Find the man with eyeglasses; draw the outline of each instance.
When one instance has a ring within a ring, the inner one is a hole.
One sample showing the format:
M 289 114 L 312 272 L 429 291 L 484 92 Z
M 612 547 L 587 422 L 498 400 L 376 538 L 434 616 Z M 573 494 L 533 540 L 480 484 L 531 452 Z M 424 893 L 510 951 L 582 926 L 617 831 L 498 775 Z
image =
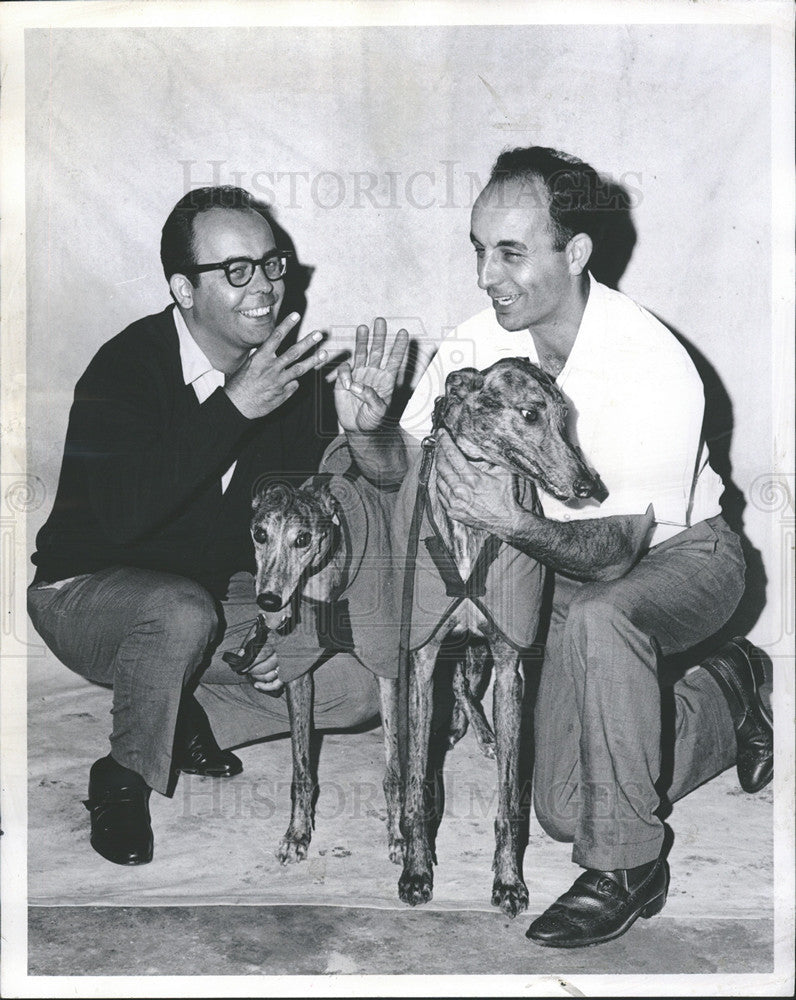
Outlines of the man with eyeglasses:
M 244 679 L 220 660 L 225 649 L 236 649 L 257 613 L 253 582 L 254 556 L 248 527 L 254 484 L 269 475 L 300 480 L 317 469 L 322 450 L 314 394 L 300 379 L 327 361 L 318 332 L 279 353 L 280 345 L 301 318 L 294 312 L 279 322 L 288 254 L 277 246 L 267 216 L 246 191 L 228 186 L 191 191 L 176 204 L 162 230 L 161 259 L 174 304 L 136 322 L 101 347 L 76 385 L 55 504 L 37 539 L 36 574 L 29 591 L 29 613 L 42 638 L 65 665 L 88 679 L 113 686 L 111 751 L 92 765 L 88 793 L 92 847 L 111 863 L 130 865 L 149 863 L 154 853 L 148 801 L 151 789 L 171 795 L 178 772 L 228 778 L 243 770 L 239 758 L 218 746 L 207 717 L 193 693 L 203 669 L 218 682 L 244 684 L 253 695 L 246 704 L 259 738 L 289 732 L 289 721 L 283 696 L 275 656 L 264 653 Z M 315 721 L 318 728 L 345 728 L 371 718 L 378 710 L 377 682 L 354 658 L 339 654 L 315 672 Z

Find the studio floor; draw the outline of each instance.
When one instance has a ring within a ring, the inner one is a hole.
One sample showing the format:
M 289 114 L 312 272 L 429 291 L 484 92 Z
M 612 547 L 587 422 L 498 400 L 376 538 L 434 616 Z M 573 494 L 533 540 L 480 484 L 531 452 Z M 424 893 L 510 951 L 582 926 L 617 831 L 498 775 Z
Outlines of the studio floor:
M 534 946 L 524 937 L 528 924 L 578 875 L 567 845 L 550 841 L 531 815 L 523 870 L 530 894 L 529 911 L 512 921 L 490 906 L 495 784 L 494 763 L 482 757 L 469 733 L 445 761 L 445 814 L 437 836 L 434 899 L 422 909 L 408 909 L 397 898 L 398 869 L 387 858 L 381 778 L 383 755 L 380 729 L 326 735 L 321 746 L 315 831 L 306 862 L 282 867 L 274 853 L 289 816 L 290 751 L 287 739 L 241 748 L 244 773 L 228 781 L 182 775 L 172 799 L 152 794 L 155 855 L 152 864 L 131 868 L 110 865 L 88 846 L 89 818 L 82 804 L 91 760 L 105 752 L 111 693 L 80 680 L 47 655 L 29 668 L 29 905 L 28 970 L 30 976 L 145 975 L 277 975 L 462 974 L 566 976 L 570 974 L 770 973 L 774 963 L 772 789 L 746 796 L 731 769 L 676 804 L 669 821 L 674 832 L 669 899 L 661 915 L 637 922 L 624 937 L 597 948 L 562 952 Z

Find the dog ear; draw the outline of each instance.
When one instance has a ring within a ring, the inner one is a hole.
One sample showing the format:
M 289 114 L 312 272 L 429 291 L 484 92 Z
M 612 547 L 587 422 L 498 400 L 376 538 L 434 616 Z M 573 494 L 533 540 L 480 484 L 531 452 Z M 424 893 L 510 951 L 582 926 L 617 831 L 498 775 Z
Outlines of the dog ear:
M 340 505 L 338 499 L 332 492 L 327 485 L 323 484 L 317 490 L 319 502 L 325 514 L 330 517 L 333 522 L 339 525 L 339 511 Z
M 437 399 L 434 412 L 434 427 L 446 426 L 455 436 L 459 419 L 464 405 L 469 398 L 483 387 L 484 378 L 480 371 L 473 368 L 465 368 L 449 373 L 446 380 L 445 396 Z
M 254 494 L 252 505 L 253 510 L 263 509 L 272 510 L 276 508 L 288 506 L 294 494 L 293 490 L 285 484 L 280 482 L 271 482 L 258 485 Z
M 484 377 L 481 372 L 474 368 L 463 368 L 448 374 L 445 387 L 446 395 L 462 400 L 468 395 L 480 389 L 484 383 Z

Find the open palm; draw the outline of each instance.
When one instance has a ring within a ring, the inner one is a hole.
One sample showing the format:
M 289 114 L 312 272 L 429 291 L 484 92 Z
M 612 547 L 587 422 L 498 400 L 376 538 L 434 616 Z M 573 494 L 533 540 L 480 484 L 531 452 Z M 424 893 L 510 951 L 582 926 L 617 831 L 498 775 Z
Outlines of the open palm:
M 408 341 L 407 330 L 399 330 L 389 352 L 385 358 L 387 322 L 379 316 L 374 322 L 372 343 L 369 343 L 370 331 L 366 325 L 357 326 L 354 354 L 351 365 L 347 362 L 340 365 L 335 384 L 335 403 L 338 419 L 343 431 L 366 433 L 377 430 L 382 422 L 392 399 L 399 373 L 405 357 Z

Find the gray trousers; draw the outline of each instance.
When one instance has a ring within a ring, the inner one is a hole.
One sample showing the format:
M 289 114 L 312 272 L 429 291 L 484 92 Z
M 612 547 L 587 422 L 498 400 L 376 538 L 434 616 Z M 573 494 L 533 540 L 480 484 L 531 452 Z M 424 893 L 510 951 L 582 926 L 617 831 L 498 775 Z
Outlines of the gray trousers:
M 222 747 L 290 733 L 285 697 L 258 693 L 245 678 L 239 678 L 221 658 L 223 651 L 237 648 L 257 615 L 252 574 L 240 573 L 232 579 L 228 599 L 219 605 L 203 587 L 180 576 L 126 567 L 113 567 L 69 581 L 61 586 L 33 585 L 28 589 L 28 609 L 32 621 L 43 640 L 64 665 L 89 680 L 113 686 L 111 753 L 116 761 L 140 774 L 150 787 L 166 795 L 172 784 L 172 756 L 177 714 L 184 687 L 193 686 L 200 673 L 206 679 L 195 692 L 208 714 L 215 736 Z M 340 653 L 316 669 L 314 715 L 317 729 L 347 728 L 366 721 L 378 713 L 378 687 L 374 677 L 352 657 Z
M 534 809 L 542 826 L 553 838 L 573 843 L 572 861 L 584 867 L 605 870 L 635 867 L 657 858 L 663 844 L 664 826 L 658 815 L 662 728 L 659 674 L 660 658 L 684 651 L 710 637 L 730 618 L 744 590 L 744 561 L 737 537 L 720 517 L 704 521 L 655 547 L 622 579 L 607 583 L 582 583 L 556 576 L 552 614 L 535 713 Z M 715 680 L 698 666 L 674 685 L 673 767 L 667 797 L 676 800 L 735 762 L 736 739 L 728 706 Z

